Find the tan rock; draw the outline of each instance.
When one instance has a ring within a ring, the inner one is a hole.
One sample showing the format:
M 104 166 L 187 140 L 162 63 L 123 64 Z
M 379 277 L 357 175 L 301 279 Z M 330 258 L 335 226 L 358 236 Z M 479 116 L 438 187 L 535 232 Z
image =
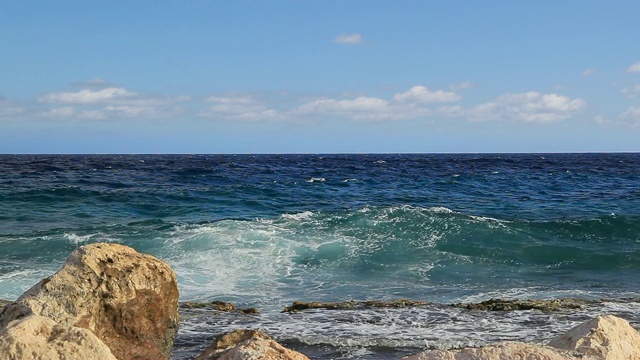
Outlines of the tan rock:
M 599 316 L 575 327 L 564 334 L 555 338 L 549 342 L 549 345 L 559 349 L 572 350 L 601 359 L 612 360 L 640 360 L 640 334 L 626 320 L 610 315 Z
M 58 325 L 51 319 L 35 315 L 33 315 L 11 322 L 0 333 L 0 359 L 5 360 L 84 360 L 88 359 L 101 360 L 116 360 L 108 347 L 90 331 L 79 327 Z
M 178 324 L 178 292 L 175 273 L 167 264 L 151 256 L 138 253 L 132 248 L 116 244 L 97 243 L 81 247 L 72 253 L 61 270 L 32 287 L 14 302 L 0 310 L 0 329 L 13 320 L 33 314 L 48 317 L 64 327 L 75 326 L 90 330 L 107 345 L 118 359 L 169 359 Z
M 414 355 L 402 358 L 406 360 L 575 360 L 579 359 L 584 360 L 590 360 L 593 358 L 583 357 L 577 354 L 548 347 L 516 342 L 503 342 L 478 348 L 468 348 L 453 350 L 435 350 L 427 351 Z
M 284 347 L 276 342 L 267 335 L 260 331 L 252 330 L 235 330 L 235 331 L 219 336 L 215 339 L 213 344 L 194 360 L 309 360 L 309 358 L 302 354 Z

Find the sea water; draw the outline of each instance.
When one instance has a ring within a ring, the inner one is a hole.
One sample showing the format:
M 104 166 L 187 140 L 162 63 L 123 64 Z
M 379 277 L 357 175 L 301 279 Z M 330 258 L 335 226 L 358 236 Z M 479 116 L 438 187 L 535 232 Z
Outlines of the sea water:
M 58 270 L 73 249 L 91 242 L 117 242 L 166 260 L 177 272 L 181 300 L 203 301 L 222 300 L 262 311 L 256 316 L 193 311 L 183 315 L 173 358 L 189 359 L 203 349 L 214 335 L 237 328 L 261 328 L 286 345 L 320 359 L 391 359 L 427 348 L 450 348 L 505 340 L 544 341 L 595 314 L 615 313 L 638 325 L 640 305 L 640 154 L 338 154 L 330 155 L 0 155 L 0 298 L 13 300 L 38 281 Z M 477 302 L 493 298 L 514 299 L 550 299 L 565 297 L 609 300 L 602 305 L 549 314 L 537 311 L 475 312 L 446 306 L 458 302 Z M 292 314 L 279 312 L 294 301 L 394 300 L 404 298 L 433 302 L 429 306 L 403 309 L 315 310 Z

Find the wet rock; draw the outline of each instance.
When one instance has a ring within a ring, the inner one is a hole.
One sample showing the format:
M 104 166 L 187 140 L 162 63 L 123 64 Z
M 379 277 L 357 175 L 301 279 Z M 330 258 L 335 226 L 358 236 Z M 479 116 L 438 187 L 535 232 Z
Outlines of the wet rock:
M 90 330 L 109 347 L 117 359 L 169 359 L 178 324 L 178 292 L 175 273 L 167 264 L 151 256 L 138 253 L 132 248 L 116 244 L 97 243 L 81 247 L 72 253 L 61 270 L 37 284 L 12 303 L 0 310 L 0 329 L 11 321 L 34 314 L 47 317 L 64 327 L 76 326 Z
M 514 300 L 492 299 L 478 303 L 462 303 L 452 304 L 449 306 L 463 308 L 470 310 L 497 311 L 532 310 L 538 310 L 547 312 L 571 309 L 581 309 L 585 306 L 600 303 L 597 301 L 593 301 L 581 299 L 574 299 L 567 298 L 563 299 L 543 300 Z
M 422 306 L 429 305 L 427 302 L 413 300 L 399 299 L 401 300 L 385 301 L 376 300 L 362 301 L 330 302 L 307 302 L 295 301 L 292 305 L 285 308 L 282 312 L 296 312 L 311 309 L 343 310 L 374 308 L 398 308 Z
M 4 306 L 9 304 L 10 302 L 11 304 L 11 301 L 2 299 L 0 299 L 0 312 L 1 310 Z
M 35 315 L 31 315 L 11 322 L 0 333 L 0 357 L 4 360 L 83 360 L 87 359 L 104 360 L 117 360 L 108 347 L 90 331 L 80 327 L 58 325 L 51 319 Z
M 194 359 L 196 360 L 310 360 L 305 355 L 286 348 L 276 342 L 267 335 L 258 330 L 235 330 L 235 331 L 219 336 L 215 339 L 213 344 L 209 347 L 201 354 Z
M 229 312 L 237 312 L 245 314 L 259 314 L 259 311 L 255 308 L 238 308 L 233 304 L 228 302 L 220 301 L 205 302 L 205 303 L 186 301 L 188 302 L 181 302 L 179 305 L 181 309 L 205 309 L 218 311 Z
M 450 350 L 433 350 L 402 358 L 406 360 L 486 360 L 520 359 L 525 360 L 569 360 L 573 359 L 592 360 L 640 360 L 640 335 L 626 320 L 610 315 L 597 317 L 575 327 L 566 333 L 551 340 L 547 346 L 528 344 L 517 342 L 503 342 L 478 348 L 469 348 Z
M 547 347 L 516 342 L 505 342 L 497 344 L 491 345 L 479 348 L 468 348 L 453 350 L 435 350 L 427 351 L 414 355 L 402 358 L 405 360 L 508 360 L 575 360 L 579 359 L 584 360 L 596 360 L 582 355 Z
M 640 334 L 626 320 L 610 315 L 600 316 L 575 327 L 566 333 L 551 340 L 548 345 L 561 349 L 573 350 L 586 355 L 591 355 L 598 359 L 617 360 L 636 360 L 640 359 Z

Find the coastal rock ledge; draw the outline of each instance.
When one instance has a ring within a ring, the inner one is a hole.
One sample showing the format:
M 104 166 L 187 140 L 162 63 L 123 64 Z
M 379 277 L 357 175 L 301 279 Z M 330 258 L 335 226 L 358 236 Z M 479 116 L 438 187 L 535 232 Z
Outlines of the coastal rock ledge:
M 117 244 L 97 243 L 80 247 L 70 255 L 63 267 L 55 274 L 42 280 L 17 299 L 0 310 L 0 332 L 15 326 L 12 321 L 36 315 L 48 318 L 63 329 L 83 328 L 89 330 L 108 347 L 116 359 L 144 360 L 169 359 L 178 327 L 178 291 L 175 273 L 167 264 L 149 255 L 141 254 L 129 247 Z M 101 359 L 109 357 L 90 356 L 85 358 Z
M 500 360 L 504 359 L 527 360 L 640 360 L 640 334 L 626 320 L 610 315 L 603 315 L 590 320 L 573 328 L 566 333 L 551 340 L 547 346 L 529 344 L 517 342 L 503 342 L 478 348 L 468 348 L 453 350 L 431 350 L 403 358 L 405 360 Z

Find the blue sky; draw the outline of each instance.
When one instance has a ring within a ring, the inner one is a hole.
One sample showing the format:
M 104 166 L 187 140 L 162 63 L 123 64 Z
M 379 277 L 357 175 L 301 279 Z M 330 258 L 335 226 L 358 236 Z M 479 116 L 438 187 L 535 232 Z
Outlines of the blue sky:
M 0 153 L 320 153 L 353 152 L 517 152 L 640 151 L 640 46 L 638 41 L 640 1 L 535 1 L 153 1 L 5 1 L 0 4 Z

